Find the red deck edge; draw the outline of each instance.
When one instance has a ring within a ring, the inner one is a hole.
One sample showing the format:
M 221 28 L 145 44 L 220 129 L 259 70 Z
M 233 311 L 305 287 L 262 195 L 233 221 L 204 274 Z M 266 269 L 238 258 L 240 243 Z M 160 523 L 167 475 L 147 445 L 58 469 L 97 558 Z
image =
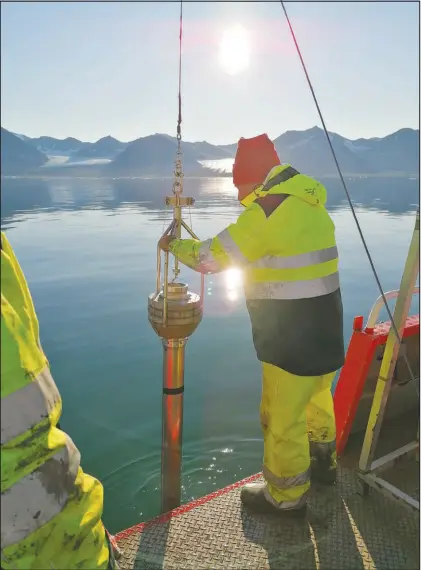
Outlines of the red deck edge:
M 115 539 L 118 541 L 122 540 L 136 533 L 141 533 L 146 528 L 152 525 L 161 524 L 166 522 L 177 516 L 184 514 L 212 500 L 246 484 L 254 481 L 258 479 L 262 476 L 262 473 L 258 473 L 241 480 L 205 496 L 192 501 L 192 502 L 182 505 L 173 510 L 158 516 L 146 522 L 140 523 L 134 526 L 120 532 L 115 535 Z
M 344 366 L 341 371 L 334 394 L 334 405 L 336 421 L 336 439 L 338 456 L 343 453 L 349 436 L 368 373 L 376 348 L 386 343 L 391 325 L 390 321 L 376 324 L 372 329 L 367 328 L 363 329 L 363 317 L 355 317 L 354 322 L 354 330 L 348 348 Z M 420 333 L 419 314 L 407 317 L 403 333 L 404 338 Z

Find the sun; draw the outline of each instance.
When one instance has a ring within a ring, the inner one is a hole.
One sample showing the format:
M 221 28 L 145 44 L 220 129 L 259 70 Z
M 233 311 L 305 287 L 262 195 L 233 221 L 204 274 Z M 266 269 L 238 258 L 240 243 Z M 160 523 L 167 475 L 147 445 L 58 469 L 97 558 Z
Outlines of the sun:
M 223 69 L 228 73 L 234 75 L 243 71 L 249 66 L 250 54 L 250 44 L 247 31 L 242 25 L 238 24 L 224 31 L 220 42 L 219 51 L 219 62 Z

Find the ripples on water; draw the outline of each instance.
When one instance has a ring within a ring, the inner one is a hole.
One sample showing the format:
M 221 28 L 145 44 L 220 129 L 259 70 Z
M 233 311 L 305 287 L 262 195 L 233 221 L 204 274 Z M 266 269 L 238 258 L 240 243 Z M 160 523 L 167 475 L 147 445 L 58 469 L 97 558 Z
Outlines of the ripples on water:
M 156 242 L 172 215 L 163 205 L 165 196 L 171 192 L 171 180 L 17 180 L 2 180 L 2 227 L 6 230 L 27 276 L 40 320 L 42 342 L 64 401 L 62 424 L 81 450 L 83 468 L 103 481 L 105 490 L 105 523 L 113 533 L 159 513 L 162 348 L 147 321 L 147 296 L 154 289 Z M 206 278 L 205 316 L 188 345 L 185 375 L 183 501 L 205 494 L 261 469 L 262 447 L 259 422 L 260 370 L 253 351 L 249 322 L 241 289 L 241 273 L 235 269 Z M 413 227 L 415 206 L 418 201 L 418 181 L 397 179 L 349 180 L 358 215 L 385 289 L 398 288 Z M 345 337 L 349 338 L 353 316 L 367 314 L 378 293 L 356 229 L 337 182 L 328 180 L 329 207 L 337 229 L 345 319 Z M 197 199 L 193 210 L 184 214 L 196 233 L 205 238 L 216 234 L 236 218 L 241 211 L 230 179 L 185 180 L 185 193 Z M 182 274 L 193 290 L 199 291 L 199 276 L 185 269 Z

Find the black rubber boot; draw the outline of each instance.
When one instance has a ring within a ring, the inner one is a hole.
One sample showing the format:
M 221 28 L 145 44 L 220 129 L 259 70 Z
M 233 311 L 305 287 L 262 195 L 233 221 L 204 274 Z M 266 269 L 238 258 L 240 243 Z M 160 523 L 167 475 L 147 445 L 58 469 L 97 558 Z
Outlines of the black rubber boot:
M 336 481 L 336 466 L 332 466 L 331 457 L 311 457 L 311 481 L 326 485 L 334 485 Z
M 266 483 L 262 482 L 256 482 L 245 485 L 241 490 L 241 500 L 244 505 L 255 513 L 262 514 L 274 515 L 281 518 L 304 518 L 307 511 L 307 505 L 294 509 L 286 509 L 278 508 L 266 498 L 265 491 Z

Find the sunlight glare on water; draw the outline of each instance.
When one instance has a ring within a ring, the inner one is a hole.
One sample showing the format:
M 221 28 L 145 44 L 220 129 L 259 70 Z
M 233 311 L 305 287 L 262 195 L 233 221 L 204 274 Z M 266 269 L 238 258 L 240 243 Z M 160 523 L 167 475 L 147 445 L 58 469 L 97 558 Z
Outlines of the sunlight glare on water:
M 237 268 L 231 268 L 223 273 L 224 278 L 224 282 L 226 290 L 226 296 L 228 300 L 234 302 L 238 300 L 242 292 L 242 273 L 241 269 Z

